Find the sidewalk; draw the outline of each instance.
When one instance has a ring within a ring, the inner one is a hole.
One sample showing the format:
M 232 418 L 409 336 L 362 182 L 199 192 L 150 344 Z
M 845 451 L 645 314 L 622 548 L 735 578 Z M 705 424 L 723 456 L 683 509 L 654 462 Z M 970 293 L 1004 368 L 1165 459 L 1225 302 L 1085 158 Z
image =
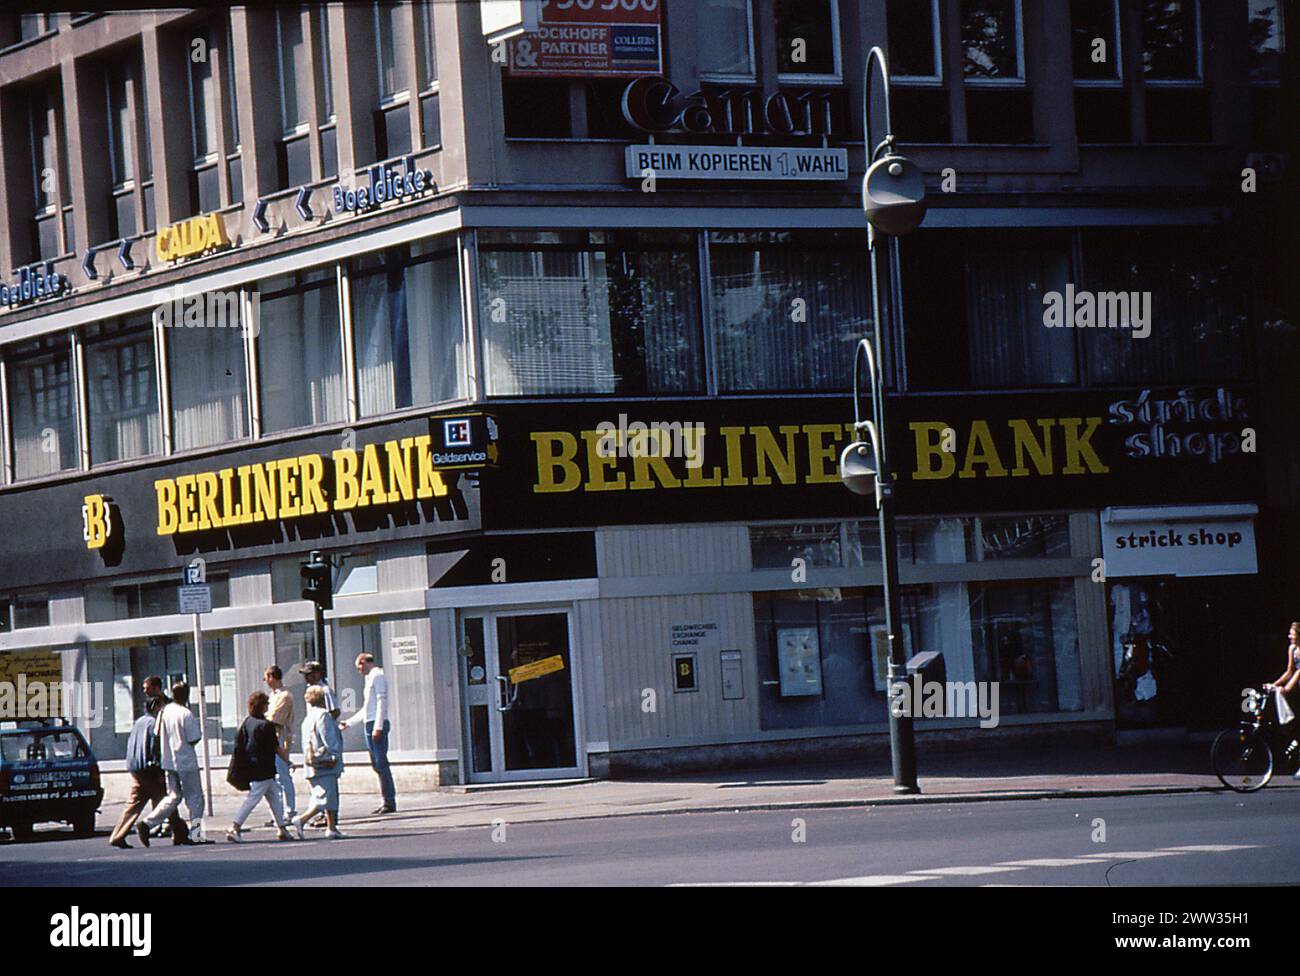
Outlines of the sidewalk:
M 370 818 L 379 796 L 343 794 L 341 816 L 346 829 L 363 834 L 493 826 L 495 821 L 517 823 L 674 813 L 695 813 L 796 808 L 863 807 L 886 804 L 940 803 L 1197 792 L 1224 789 L 1209 769 L 1209 745 L 1197 743 L 1173 746 L 1123 746 L 1078 751 L 1054 750 L 1008 753 L 943 754 L 921 758 L 920 796 L 895 796 L 887 759 L 865 759 L 860 766 L 784 767 L 685 775 L 669 779 L 584 781 L 527 785 L 453 787 L 438 791 L 398 795 L 398 814 Z M 225 783 L 216 783 L 216 824 L 223 834 L 240 799 Z M 97 818 L 101 829 L 113 823 L 121 812 L 121 804 L 105 804 Z M 1278 776 L 1266 790 L 1300 788 L 1290 776 Z M 265 803 L 250 818 L 247 827 L 259 827 L 270 818 Z

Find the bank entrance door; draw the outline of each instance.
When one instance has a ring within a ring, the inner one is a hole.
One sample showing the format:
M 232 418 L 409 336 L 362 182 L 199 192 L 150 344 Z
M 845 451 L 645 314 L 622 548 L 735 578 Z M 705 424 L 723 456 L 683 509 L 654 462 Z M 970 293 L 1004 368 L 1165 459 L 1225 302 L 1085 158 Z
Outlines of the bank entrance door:
M 564 610 L 467 612 L 461 616 L 460 657 L 468 781 L 485 782 L 571 777 L 583 775 L 576 731 L 569 613 Z

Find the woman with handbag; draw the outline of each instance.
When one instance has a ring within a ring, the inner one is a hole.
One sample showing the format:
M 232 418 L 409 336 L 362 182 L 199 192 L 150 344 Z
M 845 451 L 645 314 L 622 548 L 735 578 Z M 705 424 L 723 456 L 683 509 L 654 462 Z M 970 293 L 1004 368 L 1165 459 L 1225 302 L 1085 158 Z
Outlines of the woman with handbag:
M 235 815 L 231 829 L 226 833 L 226 841 L 242 842 L 242 825 L 261 800 L 265 799 L 271 808 L 279 841 L 292 839 L 285 827 L 279 791 L 275 787 L 275 762 L 277 755 L 287 760 L 287 754 L 281 745 L 276 727 L 264 718 L 270 701 L 266 693 L 257 690 L 248 697 L 248 715 L 237 734 L 227 779 L 236 789 L 247 790 L 249 795 L 245 798 Z
M 326 839 L 343 839 L 337 828 L 339 805 L 339 779 L 344 767 L 342 733 L 336 720 L 325 706 L 326 698 L 324 689 L 318 684 L 306 688 L 305 696 L 307 711 L 301 730 L 308 773 L 307 778 L 312 787 L 311 806 L 290 821 L 299 839 L 303 839 L 303 824 L 323 811 L 327 822 Z

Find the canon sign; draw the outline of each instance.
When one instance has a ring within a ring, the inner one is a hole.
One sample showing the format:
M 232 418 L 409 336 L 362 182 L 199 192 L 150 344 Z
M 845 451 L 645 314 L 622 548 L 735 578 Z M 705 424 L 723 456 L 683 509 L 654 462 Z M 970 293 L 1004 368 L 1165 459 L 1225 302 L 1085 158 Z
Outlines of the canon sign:
M 843 105 L 846 93 L 831 89 L 782 90 L 766 95 L 760 88 L 733 88 L 698 91 L 687 96 L 661 76 L 633 80 L 625 89 L 622 98 L 622 112 L 629 124 L 643 131 L 653 133 L 676 132 L 738 136 L 760 134 L 783 136 L 841 136 L 845 128 Z

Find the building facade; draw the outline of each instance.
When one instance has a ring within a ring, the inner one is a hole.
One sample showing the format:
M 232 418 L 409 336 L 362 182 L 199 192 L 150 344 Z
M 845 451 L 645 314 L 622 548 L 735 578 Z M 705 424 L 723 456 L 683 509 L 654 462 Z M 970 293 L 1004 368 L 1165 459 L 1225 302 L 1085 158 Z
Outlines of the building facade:
M 202 619 L 208 738 L 220 757 L 267 665 L 321 658 L 345 699 L 360 694 L 354 655 L 372 651 L 390 674 L 398 786 L 594 775 L 814 755 L 880 745 L 886 729 L 878 531 L 870 509 L 838 483 L 838 455 L 852 433 L 852 351 L 874 328 L 860 199 L 864 52 L 879 43 L 891 57 L 895 134 L 926 175 L 931 207 L 922 228 L 898 244 L 900 315 L 883 323 L 898 496 L 905 646 L 943 652 L 949 680 L 999 683 L 999 727 L 951 716 L 922 722 L 923 741 L 1092 740 L 1135 727 L 1207 728 L 1230 721 L 1242 687 L 1273 678 L 1297 590 L 1296 320 L 1283 211 L 1296 206 L 1288 10 L 1272 0 L 1049 0 L 642 0 L 606 11 L 549 3 L 532 31 L 493 43 L 478 4 L 410 2 L 121 14 L 12 14 L 0 27 L 0 424 L 0 662 L 93 690 L 68 702 L 108 770 L 117 769 L 146 674 L 198 680 L 191 619 L 176 602 L 183 568 L 201 558 L 215 606 Z M 325 645 L 318 648 L 298 569 L 315 548 L 338 565 Z

